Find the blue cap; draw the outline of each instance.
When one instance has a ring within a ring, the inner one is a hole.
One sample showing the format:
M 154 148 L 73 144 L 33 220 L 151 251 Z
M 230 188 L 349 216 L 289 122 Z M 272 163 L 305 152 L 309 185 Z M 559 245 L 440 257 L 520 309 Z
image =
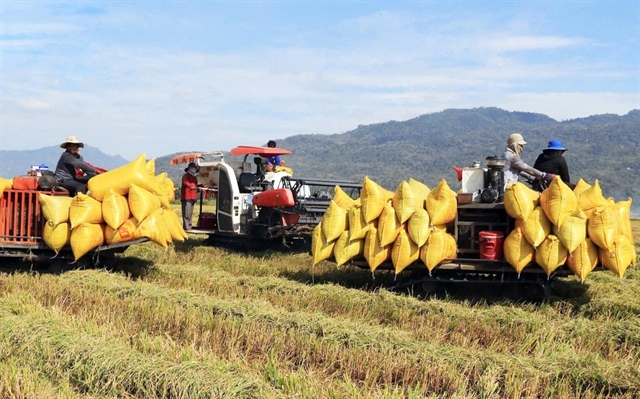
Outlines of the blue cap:
M 566 151 L 567 149 L 563 147 L 563 146 L 560 140 L 550 140 L 548 146 L 547 150 L 555 150 Z

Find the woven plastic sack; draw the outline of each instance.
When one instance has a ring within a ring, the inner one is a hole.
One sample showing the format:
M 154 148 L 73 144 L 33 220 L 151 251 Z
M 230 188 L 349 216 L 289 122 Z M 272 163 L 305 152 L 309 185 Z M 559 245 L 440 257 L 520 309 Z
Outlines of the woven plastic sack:
M 106 225 L 104 230 L 105 238 L 106 243 L 110 245 L 116 244 L 124 242 L 132 241 L 136 239 L 136 231 L 138 222 L 135 218 L 131 217 L 123 223 L 116 229 L 114 229 L 110 226 Z
M 613 272 L 621 278 L 624 277 L 626 270 L 630 265 L 635 263 L 636 254 L 633 246 L 626 237 L 621 235 L 616 238 L 610 250 L 603 250 L 601 247 L 598 251 L 600 261 L 602 265 Z
M 333 250 L 333 255 L 338 266 L 343 265 L 353 258 L 364 255 L 364 239 L 351 239 L 349 231 L 347 230 L 342 233 L 335 243 Z
M 517 272 L 519 276 L 523 269 L 531 264 L 534 258 L 535 254 L 534 248 L 525 237 L 520 227 L 516 227 L 505 239 L 503 245 L 503 252 L 506 260 Z
M 584 181 L 581 177 L 576 184 L 576 185 L 573 190 L 575 195 L 579 197 L 581 193 L 593 186 Z
M 392 264 L 394 265 L 395 273 L 398 274 L 411 264 L 419 259 L 420 253 L 420 249 L 409 237 L 405 230 L 401 230 L 392 246 L 391 253 Z
M 104 243 L 104 225 L 95 223 L 82 223 L 71 230 L 70 243 L 74 257 L 76 261 L 89 252 L 100 246 Z
M 183 242 L 189 235 L 183 230 L 182 222 L 180 218 L 176 212 L 172 210 L 164 210 L 163 215 L 166 223 L 169 230 L 172 241 L 176 241 Z
M 449 187 L 445 180 L 441 180 L 435 189 L 431 190 L 426 200 L 426 208 L 430 216 L 431 223 L 435 225 L 446 224 L 452 222 L 455 218 L 457 211 L 457 206 L 456 193 L 452 190 Z
M 126 197 L 115 192 L 111 188 L 104 197 L 101 205 L 103 218 L 106 224 L 112 228 L 117 229 L 123 223 L 130 218 L 131 214 L 129 207 L 128 201 Z
M 175 196 L 175 186 L 172 180 L 168 176 L 167 172 L 164 172 L 154 177 L 157 185 L 161 191 L 163 195 L 158 195 L 162 207 L 168 210 L 171 209 L 170 202 L 174 200 Z
M 103 222 L 102 211 L 102 204 L 98 201 L 91 197 L 81 193 L 77 193 L 76 197 L 73 197 L 69 208 L 69 219 L 71 228 L 73 229 L 78 226 L 85 223 L 93 223 L 98 224 Z
M 122 195 L 127 195 L 131 184 L 135 184 L 157 195 L 162 195 L 162 191 L 158 186 L 155 178 L 149 174 L 146 168 L 145 157 L 145 152 L 133 161 L 128 164 L 93 177 L 88 181 L 88 185 L 90 196 L 101 202 L 109 188 Z
M 313 261 L 314 266 L 323 260 L 327 260 L 333 258 L 333 250 L 335 245 L 335 241 L 328 241 L 323 233 L 322 224 L 322 220 L 314 229 L 312 233 L 312 243 L 311 250 Z
M 162 206 L 158 197 L 158 196 L 143 188 L 135 184 L 131 184 L 127 198 L 130 211 L 132 216 L 136 218 L 138 221 L 142 221 Z
M 338 186 L 336 185 L 334 189 L 334 195 L 332 199 L 336 204 L 342 208 L 347 210 L 351 208 L 354 204 L 355 200 L 353 199 L 347 194 Z
M 526 220 L 522 221 L 520 220 L 516 220 L 516 226 L 520 227 L 525 238 L 533 247 L 534 249 L 537 248 L 552 231 L 552 226 L 553 226 L 540 206 L 538 206 L 530 213 Z
M 598 179 L 596 179 L 593 186 L 590 187 L 583 191 L 577 196 L 579 208 L 584 211 L 587 215 L 589 218 L 591 214 L 596 208 L 608 205 L 607 199 L 603 195 Z
M 556 269 L 565 264 L 569 253 L 565 247 L 555 235 L 550 234 L 536 250 L 535 253 L 535 259 L 537 264 L 544 269 L 548 277 L 556 270 Z M 553 180 L 559 180 L 558 178 Z
M 398 221 L 396 213 L 391 203 L 387 203 L 378 219 L 377 227 L 378 233 L 378 238 L 382 247 L 392 245 L 395 241 L 399 233 L 403 228 L 403 225 Z
M 580 211 L 573 215 L 569 216 L 563 223 L 561 227 L 553 227 L 553 233 L 560 241 L 568 251 L 570 253 L 576 250 L 579 245 L 587 238 L 587 220 L 584 212 Z
M 46 245 L 53 250 L 57 254 L 66 245 L 70 243 L 71 232 L 69 223 L 63 222 L 55 225 L 49 224 L 50 223 L 45 224 L 43 232 L 43 239 Z
M 587 237 L 570 255 L 567 259 L 567 266 L 583 283 L 587 276 L 598 264 L 598 247 Z
M 420 248 L 420 258 L 430 272 L 434 270 L 443 260 L 450 258 L 455 258 L 457 254 L 457 245 L 455 241 L 455 238 L 442 229 L 434 229 L 429 237 L 426 245 Z
M 377 227 L 373 226 L 368 232 L 365 239 L 364 250 L 364 256 L 372 272 L 379 266 L 390 258 L 391 254 L 391 246 L 381 246 L 379 240 Z
M 421 206 L 426 208 L 426 200 L 431 190 L 428 186 L 421 182 L 412 178 L 410 178 L 408 182 L 409 184 L 417 194 L 422 204 Z
M 348 230 L 349 226 L 348 212 L 347 209 L 341 207 L 332 199 L 328 208 L 322 218 L 321 222 L 324 237 L 329 242 L 337 240 L 344 231 Z
M 632 245 L 634 244 L 634 239 L 632 231 L 630 216 L 632 203 L 632 198 L 629 197 L 628 200 L 615 203 L 614 207 L 615 213 L 617 217 L 618 227 L 618 233 L 628 238 Z
M 145 168 L 149 176 L 155 176 L 155 169 L 156 171 L 155 164 L 155 159 L 149 159 L 145 164 Z
M 74 197 L 62 196 L 53 196 L 39 193 L 39 200 L 43 216 L 49 225 L 56 226 L 61 223 L 65 223 L 69 222 L 69 210 Z
M 587 233 L 589 237 L 599 248 L 606 250 L 613 250 L 613 245 L 615 240 L 619 235 L 618 219 L 614 207 L 610 206 L 606 206 L 602 207 L 597 207 L 587 222 Z
M 419 207 L 409 219 L 407 223 L 407 228 L 408 234 L 412 241 L 419 247 L 421 247 L 425 245 L 431 232 L 432 228 L 429 215 L 426 209 Z
M 365 177 L 360 197 L 363 215 L 367 223 L 374 221 L 379 217 L 388 199 L 388 193 L 385 189 L 367 177 Z
M 137 227 L 135 234 L 137 238 L 145 237 L 166 249 L 171 242 L 171 236 L 165 221 L 163 214 L 166 210 L 162 208 L 158 208 L 158 209 L 141 221 Z
M 417 209 L 423 208 L 423 200 L 406 181 L 402 181 L 395 192 L 391 202 L 396 212 L 396 215 L 400 223 L 405 223 Z
M 507 186 L 504 193 L 504 206 L 506 211 L 512 218 L 520 220 L 526 220 L 531 212 L 539 205 L 540 193 L 528 187 L 522 183 L 516 182 Z
M 577 211 L 578 205 L 577 198 L 573 192 L 561 179 L 557 178 L 550 183 L 548 188 L 543 191 L 540 198 L 540 204 L 546 215 L 553 225 L 560 227 L 566 218 L 573 214 Z
M 349 226 L 350 234 L 350 239 L 355 240 L 364 239 L 369 229 L 373 226 L 373 222 L 367 223 L 363 215 L 361 206 L 354 204 L 348 211 Z

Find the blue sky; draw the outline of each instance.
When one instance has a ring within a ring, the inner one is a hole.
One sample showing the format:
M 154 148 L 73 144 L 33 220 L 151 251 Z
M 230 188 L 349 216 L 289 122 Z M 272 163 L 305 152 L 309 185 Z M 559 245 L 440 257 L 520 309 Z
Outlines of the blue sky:
M 0 150 L 24 150 L 59 144 L 70 134 L 110 155 L 119 154 L 130 160 L 144 152 L 151 158 L 182 151 L 228 150 L 237 145 L 256 145 L 298 134 L 335 134 L 352 130 L 359 125 L 407 119 L 449 108 L 498 107 L 513 111 L 539 112 L 560 121 L 604 113 L 624 114 L 640 107 L 640 1 L 246 1 L 1 1 L 0 6 Z

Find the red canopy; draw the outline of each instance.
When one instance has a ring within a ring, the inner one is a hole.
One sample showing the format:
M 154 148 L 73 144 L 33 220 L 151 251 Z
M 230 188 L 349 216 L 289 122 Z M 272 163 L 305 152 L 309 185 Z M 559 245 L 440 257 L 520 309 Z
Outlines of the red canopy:
M 169 164 L 171 165 L 175 165 L 183 163 L 189 163 L 194 162 L 199 158 L 201 158 L 208 153 L 197 152 L 199 153 L 189 153 L 183 154 L 176 156 L 170 160 Z
M 291 151 L 279 148 L 273 147 L 249 146 L 238 146 L 230 150 L 230 155 L 235 156 L 253 154 L 260 156 L 265 157 L 280 155 L 288 155 L 293 153 Z

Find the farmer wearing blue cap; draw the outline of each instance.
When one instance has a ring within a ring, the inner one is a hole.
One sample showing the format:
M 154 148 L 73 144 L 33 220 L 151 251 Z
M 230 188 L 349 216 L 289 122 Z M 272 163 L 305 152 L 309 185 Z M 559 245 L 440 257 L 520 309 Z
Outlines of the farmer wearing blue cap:
M 550 140 L 547 148 L 543 150 L 536 160 L 534 166 L 535 169 L 554 175 L 560 176 L 563 182 L 567 184 L 571 187 L 569 171 L 566 159 L 562 156 L 567 149 L 562 144 L 560 140 Z M 540 191 L 545 187 L 533 187 Z

